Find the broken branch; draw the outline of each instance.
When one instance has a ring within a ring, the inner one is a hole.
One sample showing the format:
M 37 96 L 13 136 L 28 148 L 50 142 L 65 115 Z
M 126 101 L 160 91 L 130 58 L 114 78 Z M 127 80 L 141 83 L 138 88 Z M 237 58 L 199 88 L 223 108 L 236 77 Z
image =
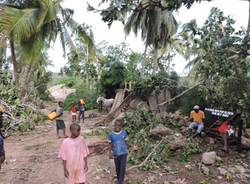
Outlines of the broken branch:
M 131 166 L 131 167 L 127 169 L 127 171 L 137 168 L 141 167 L 147 163 L 147 162 L 153 154 L 154 152 L 155 154 L 156 149 L 160 146 L 165 139 L 167 139 L 167 137 L 166 137 L 162 139 L 153 149 L 142 163 L 137 165 Z
M 159 106 L 163 106 L 164 105 L 172 102 L 173 101 L 174 101 L 179 98 L 186 94 L 188 92 L 195 88 L 203 83 L 203 81 L 200 82 L 187 89 L 178 95 L 172 98 L 171 99 L 164 102 L 160 104 L 159 105 Z

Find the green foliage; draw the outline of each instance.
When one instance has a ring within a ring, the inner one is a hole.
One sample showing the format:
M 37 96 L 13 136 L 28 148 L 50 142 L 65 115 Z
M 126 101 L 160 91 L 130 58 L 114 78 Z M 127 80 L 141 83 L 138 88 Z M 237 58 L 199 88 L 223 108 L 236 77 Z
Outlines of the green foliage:
M 1 99 L 5 100 L 6 103 L 14 104 L 18 98 L 17 91 L 16 87 L 12 84 L 11 77 L 11 75 L 7 72 L 9 71 L 0 70 L 0 95 Z
M 101 76 L 100 82 L 101 90 L 103 91 L 107 98 L 114 97 L 115 95 L 116 90 L 123 87 L 124 86 L 125 78 L 125 67 L 123 63 L 118 62 L 116 63 L 111 64 L 111 66 L 105 70 L 103 72 Z
M 70 76 L 63 76 L 65 77 L 56 78 L 57 82 L 51 82 L 54 84 L 62 84 L 68 87 L 76 90 L 75 92 L 68 96 L 67 97 L 64 102 L 64 107 L 66 110 L 70 110 L 71 106 L 78 103 L 81 98 L 85 99 L 86 103 L 86 110 L 93 109 L 96 107 L 96 102 L 97 96 L 98 96 L 96 92 L 90 90 L 86 84 L 84 79 Z
M 248 104 L 249 95 L 247 95 L 250 89 L 249 76 L 249 55 L 247 51 L 249 48 L 249 37 L 247 32 L 243 30 L 235 31 L 234 26 L 235 20 L 228 16 L 225 16 L 222 11 L 217 8 L 213 8 L 206 22 L 202 27 L 198 27 L 195 21 L 193 21 L 185 25 L 180 35 L 183 37 L 185 44 L 189 46 L 188 50 L 192 59 L 188 66 L 192 66 L 191 75 L 195 76 L 197 80 L 206 80 L 205 85 L 200 86 L 200 99 L 206 99 L 207 104 L 206 105 L 227 110 L 236 111 L 241 111 L 245 116 L 249 118 Z
M 198 87 L 193 89 L 190 92 L 185 94 L 180 100 L 180 109 L 182 114 L 190 115 L 189 114 L 191 109 L 193 109 L 194 105 L 200 104 L 201 106 L 206 107 L 206 104 L 209 103 L 204 98 L 204 94 L 202 89 Z
M 184 148 L 183 148 L 181 153 L 179 159 L 181 162 L 189 162 L 191 160 L 191 156 L 194 154 L 197 154 L 202 152 L 200 144 L 201 144 L 200 140 L 198 139 L 194 139 L 190 138 L 192 139 L 188 139 L 188 141 Z
M 71 88 L 75 87 L 76 83 L 78 79 L 76 77 L 64 76 L 66 77 L 61 77 L 63 78 L 59 79 L 58 84 L 61 84 L 67 87 Z
M 150 76 L 143 78 L 137 78 L 136 82 L 135 80 L 134 91 L 135 95 L 140 97 L 141 99 L 146 100 L 151 94 L 155 89 L 157 93 L 158 92 L 163 89 L 166 88 L 170 91 L 171 95 L 171 96 L 175 96 L 177 94 L 178 86 L 178 82 L 179 78 L 177 74 L 174 72 L 169 73 L 162 71 L 155 76 Z
M 189 8 L 196 2 L 200 2 L 200 0 L 151 0 L 145 1 L 139 0 L 118 0 L 114 1 L 112 0 L 102 1 L 100 0 L 101 3 L 108 2 L 108 7 L 100 12 L 101 17 L 102 15 L 102 20 L 108 24 L 110 26 L 111 26 L 113 22 L 118 20 L 124 22 L 126 22 L 125 21 L 127 17 L 126 15 L 136 12 L 140 13 L 141 15 L 144 10 L 152 10 L 156 9 L 172 11 L 173 10 L 177 10 L 183 6 Z M 89 3 L 88 7 L 88 11 L 95 11 L 99 12 L 99 10 L 97 10 L 92 6 Z
M 46 122 L 47 118 L 42 115 L 32 111 L 29 109 L 21 106 L 21 101 L 18 96 L 16 87 L 13 84 L 11 80 L 11 75 L 6 71 L 0 70 L 0 96 L 3 101 L 8 104 L 8 105 L 12 110 L 11 112 L 7 112 L 12 114 L 12 119 L 7 113 L 5 117 L 4 115 L 3 122 L 3 127 L 2 131 L 5 133 L 8 128 L 12 127 L 9 131 L 8 129 L 8 134 L 15 132 L 25 132 L 34 129 L 36 125 Z M 13 125 L 13 124 L 17 123 L 13 121 L 13 117 L 16 121 L 20 122 L 14 126 Z
M 134 151 L 131 151 L 130 155 L 131 154 L 129 162 L 132 164 L 140 164 L 148 155 L 153 149 L 157 142 L 156 142 L 150 138 L 149 134 L 150 130 L 154 128 L 159 123 L 155 116 L 146 109 L 142 107 L 133 112 L 127 113 L 125 117 L 124 124 L 126 132 L 127 131 L 129 138 L 129 145 L 134 145 L 139 148 Z M 168 140 L 164 140 L 162 143 L 155 151 L 148 161 L 141 169 L 146 170 L 150 170 L 154 169 L 158 167 L 162 164 L 168 162 L 170 155 L 168 148 L 166 145 L 169 143 Z
M 128 60 L 126 64 L 126 79 L 127 81 L 131 81 L 133 82 L 137 80 L 139 77 L 140 79 L 140 74 L 137 68 L 137 67 L 141 60 L 142 56 L 142 55 L 138 53 L 133 52 L 128 56 Z

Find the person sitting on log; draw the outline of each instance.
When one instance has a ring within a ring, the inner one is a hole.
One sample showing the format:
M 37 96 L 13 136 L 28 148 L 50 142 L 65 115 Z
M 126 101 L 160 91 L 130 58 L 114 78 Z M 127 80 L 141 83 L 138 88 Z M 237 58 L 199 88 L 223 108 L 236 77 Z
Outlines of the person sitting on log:
M 201 111 L 199 106 L 197 105 L 196 104 L 193 108 L 193 109 L 190 114 L 190 121 L 193 122 L 189 125 L 188 130 L 191 131 L 194 129 L 196 129 L 196 133 L 195 136 L 200 135 L 201 137 L 201 134 L 204 128 L 205 115 L 203 111 Z

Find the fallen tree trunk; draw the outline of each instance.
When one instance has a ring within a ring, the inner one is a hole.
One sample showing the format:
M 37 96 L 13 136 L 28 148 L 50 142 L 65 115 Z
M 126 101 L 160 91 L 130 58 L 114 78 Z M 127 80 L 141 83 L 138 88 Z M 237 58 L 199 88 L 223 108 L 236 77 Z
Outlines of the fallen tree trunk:
M 104 119 L 96 123 L 95 125 L 98 126 L 105 124 L 105 122 L 107 122 L 111 121 L 116 117 L 118 116 L 123 107 L 133 99 L 134 95 L 132 93 L 128 95 L 118 107 L 108 114 L 107 115 Z
M 184 95 L 190 91 L 203 83 L 205 81 L 202 81 L 198 83 L 187 89 L 178 95 L 172 98 L 167 101 L 164 102 L 160 104 L 158 104 L 158 106 L 162 106 L 166 104 L 168 104 L 176 100 Z

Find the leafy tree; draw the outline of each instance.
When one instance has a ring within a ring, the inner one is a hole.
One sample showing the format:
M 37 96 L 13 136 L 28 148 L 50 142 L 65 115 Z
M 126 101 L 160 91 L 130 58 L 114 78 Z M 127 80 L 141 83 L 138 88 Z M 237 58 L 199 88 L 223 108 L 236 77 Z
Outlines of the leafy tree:
M 166 10 L 169 11 L 178 10 L 180 7 L 185 6 L 189 8 L 196 2 L 201 2 L 201 0 L 104 0 L 100 0 L 102 5 L 102 3 L 104 3 L 108 4 L 108 7 L 102 10 L 101 11 L 96 9 L 93 6 L 89 5 L 87 10 L 92 11 L 99 12 L 102 17 L 103 21 L 108 23 L 109 26 L 111 26 L 113 22 L 118 20 L 124 22 L 129 14 L 132 13 L 138 12 L 139 14 L 146 10 L 154 9 L 158 9 L 162 11 Z M 212 0 L 208 0 L 206 1 L 210 1 Z
M 159 50 L 160 49 L 166 47 L 171 36 L 176 33 L 177 29 L 177 23 L 172 13 L 167 10 L 163 10 L 159 8 L 155 7 L 153 8 L 147 9 L 138 12 L 136 11 L 133 12 L 128 19 L 125 26 L 125 34 L 129 34 L 132 29 L 137 36 L 138 31 L 141 30 L 141 37 L 142 39 L 145 43 L 145 47 L 152 46 L 154 49 L 153 66 L 153 72 L 155 75 L 158 68 Z
M 102 73 L 100 81 L 101 90 L 103 91 L 107 98 L 114 97 L 117 89 L 119 89 L 124 86 L 125 78 L 125 68 L 124 64 L 120 62 L 115 62 L 117 63 L 112 63 L 109 68 L 105 69 Z
M 133 82 L 137 80 L 139 77 L 140 79 L 140 73 L 138 67 L 139 64 L 142 58 L 142 55 L 138 53 L 134 52 L 133 52 L 128 56 L 128 60 L 126 64 L 126 80 L 129 81 Z
M 232 18 L 224 16 L 223 12 L 217 8 L 213 8 L 207 20 L 203 26 L 199 28 L 194 21 L 184 26 L 182 34 L 184 40 L 190 48 L 192 55 L 192 59 L 189 65 L 192 67 L 193 74 L 195 74 L 197 80 L 206 80 L 206 85 L 201 87 L 204 97 L 211 106 L 228 109 L 236 111 L 239 110 L 245 112 L 247 112 L 248 107 L 245 102 L 249 100 L 248 92 L 250 88 L 249 77 L 249 61 L 248 57 L 249 55 L 248 51 L 249 47 L 249 38 L 246 31 L 242 30 L 235 32 L 234 25 L 235 22 Z

